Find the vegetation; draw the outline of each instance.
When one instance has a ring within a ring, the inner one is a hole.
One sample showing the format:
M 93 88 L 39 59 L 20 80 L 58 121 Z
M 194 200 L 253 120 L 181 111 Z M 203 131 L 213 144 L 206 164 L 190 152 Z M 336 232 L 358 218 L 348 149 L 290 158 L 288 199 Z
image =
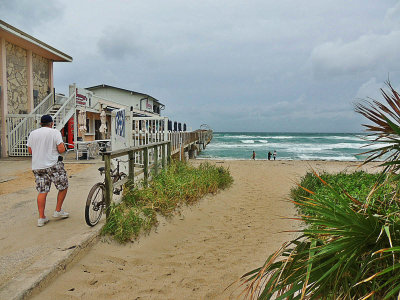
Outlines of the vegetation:
M 358 171 L 353 173 L 347 173 L 343 172 L 336 174 L 323 173 L 317 176 L 312 172 L 309 172 L 303 177 L 299 186 L 291 190 L 291 197 L 295 203 L 301 215 L 314 216 L 314 210 L 310 210 L 305 206 L 301 204 L 306 198 L 313 194 L 308 191 L 313 191 L 318 197 L 326 199 L 332 202 L 336 205 L 342 205 L 340 202 L 336 201 L 337 193 L 348 194 L 347 201 L 344 206 L 354 207 L 354 203 L 360 204 L 364 204 L 368 197 L 368 207 L 374 214 L 383 215 L 389 215 L 395 217 L 397 212 L 399 212 L 400 204 L 397 200 L 398 190 L 397 184 L 389 181 L 383 181 L 375 191 L 370 195 L 372 189 L 380 179 L 380 174 L 373 174 L 362 171 Z M 328 182 L 331 187 L 323 183 Z
M 103 228 L 103 233 L 113 235 L 115 239 L 121 242 L 125 242 L 137 236 L 142 231 L 147 231 L 153 226 L 157 224 L 157 213 L 166 216 L 170 216 L 180 205 L 193 203 L 208 193 L 216 193 L 219 189 L 223 189 L 229 186 L 234 181 L 227 169 L 215 166 L 208 163 L 203 163 L 197 168 L 183 162 L 173 162 L 168 168 L 164 169 L 150 182 L 148 187 L 140 189 L 134 187 L 125 189 L 125 193 L 122 202 L 118 205 L 113 205 L 110 209 L 110 214 L 106 224 Z
M 390 93 L 381 90 L 387 105 L 374 100 L 356 104 L 356 110 L 372 122 L 372 125 L 364 125 L 371 134 L 369 138 L 373 144 L 384 143 L 367 152 L 369 156 L 364 163 L 379 159 L 384 160 L 381 164 L 384 168 L 382 174 L 369 174 L 362 172 L 318 175 L 314 172 L 308 173 L 302 180 L 298 187 L 292 190 L 291 196 L 305 225 L 297 239 L 286 243 L 266 260 L 263 266 L 245 274 L 242 278 L 246 286 L 245 295 L 251 298 L 268 299 L 275 296 L 279 299 L 391 299 L 400 298 L 400 220 L 399 181 L 400 159 L 400 97 L 388 81 Z

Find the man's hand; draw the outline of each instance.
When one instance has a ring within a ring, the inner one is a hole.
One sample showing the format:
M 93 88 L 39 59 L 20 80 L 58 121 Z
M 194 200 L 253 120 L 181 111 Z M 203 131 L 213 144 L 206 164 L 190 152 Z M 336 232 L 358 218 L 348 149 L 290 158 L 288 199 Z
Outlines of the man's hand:
M 59 143 L 61 144 L 57 145 L 57 149 L 60 154 L 65 152 L 66 150 L 64 143 Z

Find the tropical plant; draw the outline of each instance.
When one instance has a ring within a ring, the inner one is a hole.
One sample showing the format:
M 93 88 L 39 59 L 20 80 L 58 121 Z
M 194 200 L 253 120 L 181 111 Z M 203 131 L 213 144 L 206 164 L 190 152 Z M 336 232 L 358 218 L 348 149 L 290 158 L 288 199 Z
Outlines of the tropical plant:
M 381 215 L 381 206 L 379 200 L 365 208 L 362 202 L 355 198 L 348 192 L 336 186 L 330 185 L 314 172 L 314 178 L 320 180 L 318 184 L 313 183 L 314 188 L 321 185 L 319 193 L 315 193 L 310 186 L 305 187 L 301 184 L 313 181 L 308 178 L 301 183 L 298 189 L 304 190 L 306 194 L 293 201 L 301 210 L 308 213 L 299 219 L 307 221 L 307 227 L 301 230 L 302 236 L 285 244 L 268 258 L 263 266 L 248 273 L 243 276 L 243 284 L 247 285 L 245 296 L 250 298 L 269 299 L 274 296 L 278 299 L 366 299 L 370 297 L 377 299 L 391 299 L 398 295 L 400 288 L 400 247 L 392 247 L 400 244 L 400 233 L 399 212 L 388 215 Z M 394 187 L 389 182 L 384 188 Z
M 379 159 L 384 160 L 383 166 L 385 166 L 384 173 L 398 171 L 400 167 L 400 97 L 399 93 L 394 89 L 388 80 L 386 84 L 390 91 L 388 92 L 382 89 L 381 88 L 381 93 L 386 103 L 386 105 L 376 100 L 369 99 L 355 104 L 355 111 L 365 117 L 373 123 L 371 124 L 363 124 L 372 139 L 370 144 L 382 144 L 380 147 L 361 153 L 369 155 L 363 164 Z

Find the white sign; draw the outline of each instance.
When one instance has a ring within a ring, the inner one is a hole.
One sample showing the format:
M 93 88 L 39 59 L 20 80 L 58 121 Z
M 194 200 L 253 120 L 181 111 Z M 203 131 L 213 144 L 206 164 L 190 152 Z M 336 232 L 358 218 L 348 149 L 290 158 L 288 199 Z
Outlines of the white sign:
M 111 130 L 111 147 L 112 151 L 128 148 L 130 147 L 130 141 L 132 138 L 132 127 L 130 114 L 125 109 L 116 110 L 112 111 Z

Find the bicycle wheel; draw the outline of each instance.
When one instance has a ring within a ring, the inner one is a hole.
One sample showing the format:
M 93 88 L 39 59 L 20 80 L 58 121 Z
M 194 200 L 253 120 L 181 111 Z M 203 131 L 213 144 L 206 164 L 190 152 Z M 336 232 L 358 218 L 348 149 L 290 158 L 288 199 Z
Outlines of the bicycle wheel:
M 105 201 L 104 196 L 105 188 L 103 183 L 96 183 L 91 189 L 89 192 L 86 203 L 85 210 L 85 217 L 86 223 L 90 226 L 95 226 L 99 221 L 102 215 L 103 209 L 104 209 Z

